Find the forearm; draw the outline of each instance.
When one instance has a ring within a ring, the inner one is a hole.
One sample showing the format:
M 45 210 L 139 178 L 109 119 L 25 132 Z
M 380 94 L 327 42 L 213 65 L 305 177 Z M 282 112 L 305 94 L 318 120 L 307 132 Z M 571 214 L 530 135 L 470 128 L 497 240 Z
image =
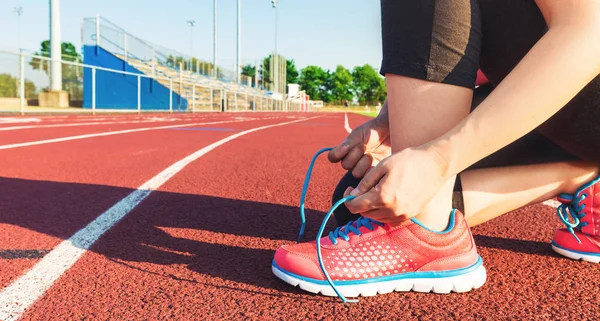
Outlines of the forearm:
M 600 73 L 600 46 L 597 40 L 598 28 L 587 28 L 566 26 L 553 28 L 544 36 L 538 42 L 515 68 L 477 109 L 446 134 L 423 147 L 436 151 L 443 159 L 446 175 L 451 176 L 463 170 L 472 164 L 516 140 L 537 127 L 552 116 L 572 99 L 584 86 Z

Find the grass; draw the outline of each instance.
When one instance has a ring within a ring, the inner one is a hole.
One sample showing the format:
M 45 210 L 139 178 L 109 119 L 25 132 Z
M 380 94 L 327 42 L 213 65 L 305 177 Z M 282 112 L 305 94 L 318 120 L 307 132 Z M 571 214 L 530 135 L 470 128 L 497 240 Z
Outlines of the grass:
M 364 115 L 370 117 L 376 117 L 379 112 L 375 106 L 352 106 L 346 109 L 344 106 L 328 105 L 318 109 L 314 109 L 314 111 L 333 112 L 350 112 L 359 114 Z
M 378 115 L 379 111 L 358 111 L 354 113 L 356 113 L 370 117 L 374 118 L 375 117 Z

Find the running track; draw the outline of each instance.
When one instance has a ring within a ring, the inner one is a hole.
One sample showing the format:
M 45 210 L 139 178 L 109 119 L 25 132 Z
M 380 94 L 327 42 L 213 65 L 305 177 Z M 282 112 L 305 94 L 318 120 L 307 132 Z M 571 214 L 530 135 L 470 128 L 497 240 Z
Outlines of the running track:
M 341 304 L 338 299 L 311 295 L 291 287 L 272 276 L 270 262 L 277 247 L 294 242 L 299 225 L 298 203 L 302 181 L 311 156 L 320 148 L 336 144 L 345 137 L 344 114 L 235 113 L 231 114 L 59 116 L 0 118 L 0 288 L 0 320 L 335 320 L 435 320 L 596 319 L 600 316 L 599 296 L 600 276 L 597 265 L 565 259 L 554 254 L 548 244 L 558 223 L 553 208 L 540 204 L 522 209 L 472 229 L 488 271 L 488 281 L 483 288 L 466 294 L 441 295 L 414 293 L 396 293 L 360 299 L 359 304 Z M 323 157 L 317 164 L 309 190 L 306 239 L 313 238 L 325 211 L 329 208 L 330 193 L 343 172 L 339 165 L 328 164 Z M 350 127 L 355 127 L 368 118 L 348 114 Z

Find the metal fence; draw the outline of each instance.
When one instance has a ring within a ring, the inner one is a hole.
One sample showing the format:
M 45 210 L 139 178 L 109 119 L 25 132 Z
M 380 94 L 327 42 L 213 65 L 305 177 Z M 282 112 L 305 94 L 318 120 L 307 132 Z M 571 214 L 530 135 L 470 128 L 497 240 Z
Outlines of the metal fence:
M 148 74 L 128 72 L 61 60 L 63 90 L 68 93 L 69 107 L 80 107 L 82 111 L 88 111 L 92 113 L 103 111 L 145 112 L 149 111 L 176 112 L 223 111 L 299 111 L 308 109 L 307 103 L 301 99 L 289 100 L 277 100 L 263 91 L 233 83 L 229 86 L 216 85 L 212 82 L 204 82 L 193 77 L 183 77 L 175 78 L 157 74 Z M 40 97 L 50 89 L 49 71 L 51 58 L 34 55 L 0 50 L 0 111 L 5 112 L 55 112 L 61 110 L 57 108 L 42 109 L 34 106 L 40 106 Z M 129 79 L 133 87 L 127 93 L 135 96 L 134 105 L 121 105 L 117 102 L 112 104 L 105 94 L 112 84 L 99 83 L 103 75 L 112 75 L 117 74 Z M 147 92 L 142 89 L 150 82 L 168 91 L 168 105 L 154 106 L 150 103 L 145 104 Z
M 106 50 L 120 57 L 124 60 L 134 59 L 146 63 L 155 69 L 159 66 L 171 68 L 177 71 L 181 69 L 185 71 L 190 71 L 202 76 L 209 77 L 227 83 L 236 83 L 247 86 L 252 84 L 256 81 L 250 77 L 241 74 L 238 80 L 234 71 L 219 65 L 215 68 L 211 62 L 199 59 L 183 53 L 157 45 L 132 35 L 110 21 L 100 16 L 83 18 L 81 31 L 82 37 L 81 41 L 83 45 L 103 47 Z

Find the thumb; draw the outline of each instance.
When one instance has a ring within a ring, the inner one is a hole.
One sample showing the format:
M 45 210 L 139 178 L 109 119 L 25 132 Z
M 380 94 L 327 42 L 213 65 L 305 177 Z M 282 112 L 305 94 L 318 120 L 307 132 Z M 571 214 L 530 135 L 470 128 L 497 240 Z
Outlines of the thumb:
M 378 165 L 370 170 L 362 179 L 358 185 L 350 194 L 350 195 L 354 196 L 358 196 L 366 193 L 378 184 L 383 177 L 385 175 L 386 171 L 384 167 Z

